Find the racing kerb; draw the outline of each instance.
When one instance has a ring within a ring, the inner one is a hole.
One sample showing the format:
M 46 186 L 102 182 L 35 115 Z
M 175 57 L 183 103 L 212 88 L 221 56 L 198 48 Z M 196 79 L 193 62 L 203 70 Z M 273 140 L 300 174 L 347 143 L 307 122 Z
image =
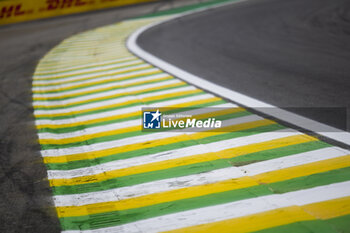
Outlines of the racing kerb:
M 126 47 L 126 39 L 139 28 L 165 20 L 174 15 L 164 15 L 125 21 L 79 34 L 65 40 L 48 53 L 40 62 L 33 77 L 33 104 L 42 156 L 47 168 L 57 214 L 64 232 L 160 232 L 164 231 L 191 232 L 336 232 L 349 229 L 350 215 L 350 160 L 349 151 L 329 144 L 318 139 L 252 113 L 241 107 L 226 111 L 210 112 L 205 113 L 229 124 L 229 130 L 222 132 L 141 132 L 141 106 L 164 107 L 236 107 L 236 105 L 203 90 L 165 72 L 133 55 Z

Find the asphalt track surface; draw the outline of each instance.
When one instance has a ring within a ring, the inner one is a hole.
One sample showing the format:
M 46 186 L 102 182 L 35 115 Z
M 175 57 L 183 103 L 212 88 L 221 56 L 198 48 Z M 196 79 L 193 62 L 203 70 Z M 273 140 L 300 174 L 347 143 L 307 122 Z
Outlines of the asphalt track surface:
M 93 12 L 4 26 L 0 27 L 0 49 L 1 53 L 0 62 L 0 191 L 0 232 L 60 232 L 60 227 L 52 201 L 52 194 L 47 179 L 46 169 L 42 162 L 33 116 L 31 86 L 32 88 L 32 75 L 38 62 L 47 52 L 64 39 L 77 33 L 120 21 L 124 19 L 138 16 L 193 3 L 198 3 L 198 0 L 186 0 L 168 1 L 164 0 L 159 2 Z
M 172 14 L 160 17 L 145 17 L 103 27 L 73 36 L 59 44 L 40 61 L 33 76 L 33 105 L 43 161 L 46 165 L 57 213 L 63 230 L 68 233 L 77 230 L 99 233 L 104 231 L 113 232 L 231 232 L 234 228 L 241 232 L 262 232 L 304 232 L 308 230 L 316 232 L 345 232 L 349 229 L 350 213 L 349 151 L 333 146 L 318 139 L 259 116 L 180 80 L 146 63 L 153 60 L 135 50 L 135 32 L 145 25 L 171 18 Z M 141 106 L 162 107 L 175 107 L 176 112 L 184 112 L 180 107 L 200 107 L 191 114 L 197 118 L 213 117 L 222 121 L 224 132 L 208 133 L 205 127 L 201 131 L 175 134 L 165 131 L 143 131 L 139 118 Z M 220 94 L 235 101 L 241 97 L 231 98 L 224 89 Z M 129 37 L 128 46 L 139 58 L 127 51 L 126 42 Z M 227 107 L 220 111 L 203 106 Z
M 149 4 L 77 15 L 44 20 L 2 27 L 0 29 L 0 48 L 1 52 L 0 73 L 0 119 L 2 124 L 0 128 L 0 200 L 0 232 L 59 232 L 60 229 L 54 209 L 48 206 L 52 206 L 51 193 L 46 177 L 46 170 L 42 163 L 32 115 L 33 111 L 31 105 L 32 99 L 31 86 L 34 69 L 40 58 L 46 54 L 50 49 L 64 39 L 79 32 L 116 22 L 123 19 L 152 12 L 159 10 L 176 6 L 172 1 L 164 1 L 160 3 Z M 221 72 L 214 64 L 215 59 L 224 60 L 219 56 L 214 59 L 218 52 L 210 56 L 210 66 L 205 63 L 197 66 L 195 60 L 185 62 L 188 66 L 201 70 L 207 67 L 213 69 L 216 77 Z M 193 40 L 190 48 L 198 53 L 207 53 L 195 47 L 202 44 L 198 39 L 193 48 Z M 229 67 L 244 68 L 249 68 L 250 64 L 234 65 L 231 60 Z M 336 26 L 337 30 L 332 34 L 346 34 L 339 28 L 345 28 L 345 26 Z M 188 55 L 178 50 L 178 54 L 184 62 Z M 337 71 L 343 75 L 349 73 L 345 66 Z M 342 54 L 348 51 L 344 40 L 341 48 Z M 191 34 L 187 32 L 186 37 L 179 35 L 181 44 Z M 337 94 L 346 89 L 343 81 L 340 90 L 335 92 Z M 255 2 L 241 3 L 238 7 L 244 7 Z M 169 50 L 173 44 L 163 51 L 171 55 Z M 251 82 L 249 87 L 256 88 L 255 82 Z M 163 46 L 163 42 L 159 43 L 155 40 L 157 47 Z M 246 69 L 250 72 L 255 72 L 259 69 Z M 243 87 L 249 80 L 238 84 Z M 212 41 L 213 46 L 223 44 Z M 245 56 L 236 56 L 237 61 Z M 332 67 L 341 64 L 335 61 Z M 333 52 L 336 57 L 340 56 L 338 52 Z M 255 33 L 253 29 L 249 29 L 250 33 Z M 338 99 L 337 106 L 342 105 Z M 178 1 L 189 3 L 194 1 Z M 214 27 L 216 31 L 222 27 Z M 340 98 L 344 101 L 350 98 Z M 260 69 L 267 69 L 262 65 Z M 269 3 L 272 1 L 259 1 Z M 204 56 L 200 58 L 205 62 Z M 341 18 L 347 18 L 346 14 Z M 215 12 L 215 9 L 208 12 Z M 186 18 L 179 21 L 186 21 Z M 303 1 L 293 1 L 301 3 Z M 343 58 L 343 63 L 347 60 Z M 191 69 L 186 69 L 194 73 Z M 338 97 L 333 97 L 336 101 Z M 273 102 L 260 98 L 268 102 Z M 321 68 L 326 69 L 323 65 Z M 252 78 L 256 77 L 251 74 Z M 288 1 L 284 1 L 286 5 Z
M 143 49 L 160 58 L 191 73 L 210 81 L 257 99 L 279 107 L 286 108 L 291 111 L 338 128 L 346 129 L 346 111 L 350 106 L 350 2 L 346 0 L 250 0 L 190 15 L 166 22 L 148 30 L 139 37 L 138 43 Z M 347 130 L 349 130 L 349 110 L 347 112 Z

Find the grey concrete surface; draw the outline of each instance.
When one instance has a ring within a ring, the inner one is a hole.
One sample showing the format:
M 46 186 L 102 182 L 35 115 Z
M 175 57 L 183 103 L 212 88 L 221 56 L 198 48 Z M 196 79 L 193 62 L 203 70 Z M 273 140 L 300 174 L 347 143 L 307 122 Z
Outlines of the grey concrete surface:
M 231 89 L 282 108 L 291 107 L 289 110 L 316 120 L 346 130 L 346 110 L 342 107 L 347 107 L 348 131 L 349 127 L 350 85 L 350 2 L 345 0 L 249 0 L 243 2 L 186 16 L 154 27 L 142 34 L 138 42 L 143 49 L 183 69 L 208 80 Z M 343 109 L 334 109 L 339 106 Z
M 36 131 L 34 126 L 33 111 L 31 104 L 31 78 L 37 63 L 51 48 L 67 37 L 83 31 L 117 22 L 121 20 L 179 6 L 200 2 L 200 0 L 164 0 L 159 2 L 93 12 L 10 25 L 0 27 L 0 134 L 0 232 L 19 232 L 52 233 L 61 231 L 52 202 L 51 193 L 46 176 L 46 170 L 42 162 L 37 141 Z

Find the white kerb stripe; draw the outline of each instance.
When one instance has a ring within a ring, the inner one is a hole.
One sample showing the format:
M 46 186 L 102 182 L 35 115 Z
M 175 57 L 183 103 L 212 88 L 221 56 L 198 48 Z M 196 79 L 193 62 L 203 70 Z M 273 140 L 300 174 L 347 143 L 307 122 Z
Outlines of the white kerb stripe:
M 68 119 L 48 120 L 49 119 L 41 120 L 36 120 L 36 125 L 57 125 L 66 124 L 77 123 L 85 121 L 114 116 L 121 114 L 131 113 L 134 112 L 141 111 L 142 107 L 165 107 L 173 105 L 182 104 L 193 101 L 196 101 L 208 99 L 214 97 L 213 95 L 209 94 L 201 94 L 199 95 L 198 95 L 166 101 L 161 101 L 154 103 L 151 104 L 153 105 L 142 105 L 123 108 L 104 112 L 100 113 L 86 115 L 80 116 L 73 118 Z
M 60 82 L 62 80 L 58 79 L 55 79 L 60 77 L 65 78 L 65 76 L 75 75 L 83 73 L 97 73 L 103 71 L 107 69 L 115 68 L 115 70 L 122 66 L 137 64 L 143 61 L 138 59 L 137 60 L 127 61 L 127 62 L 111 64 L 103 66 L 99 66 L 87 69 L 76 70 L 68 72 L 59 72 L 58 70 L 56 74 L 46 75 L 41 75 L 35 74 L 34 79 L 34 84 L 44 84 Z M 45 78 L 56 78 L 54 79 L 43 79 Z
M 259 134 L 242 137 L 232 139 L 206 144 L 208 150 L 204 153 L 211 152 L 215 152 L 223 150 L 242 146 L 257 143 L 264 142 L 272 140 L 291 136 L 302 135 L 300 132 L 290 130 L 287 133 L 284 129 L 275 131 L 262 133 Z M 116 140 L 114 141 L 98 143 L 88 146 L 89 145 L 76 147 L 62 149 L 58 149 L 42 150 L 41 153 L 43 157 L 56 157 L 68 155 L 78 154 L 82 153 L 87 152 L 97 151 L 111 148 L 115 148 L 116 142 L 121 140 Z M 184 155 L 179 154 L 178 157 L 183 157 Z M 197 154 L 197 152 L 191 152 L 193 156 L 193 154 Z
M 62 97 L 62 95 L 72 95 L 77 94 L 77 95 L 90 91 L 96 91 L 97 87 L 98 89 L 109 88 L 119 88 L 120 86 L 121 81 L 114 81 L 116 82 L 102 84 L 94 85 L 72 90 L 68 90 L 50 93 L 41 92 L 32 94 L 34 95 L 32 96 L 36 98 L 39 97 L 44 97 L 48 98 L 55 97 Z M 169 76 L 168 74 L 162 73 L 158 73 L 160 74 L 155 74 L 144 76 L 146 77 L 138 78 L 139 82 L 142 79 L 151 77 L 156 78 L 160 78 Z M 149 70 L 139 71 L 136 73 L 143 73 L 152 71 L 156 71 L 156 69 L 151 69 Z M 38 91 L 42 91 L 41 89 Z M 135 73 L 137 72 L 132 72 Z
M 109 124 L 108 127 L 104 126 L 97 126 L 76 131 L 73 132 L 57 134 L 53 133 L 38 133 L 39 138 L 42 139 L 60 139 L 76 137 L 97 133 L 114 130 L 119 129 L 126 128 L 134 126 L 141 125 L 141 122 L 138 118 L 137 120 L 123 121 L 125 122 Z M 217 108 L 235 108 L 238 106 L 230 103 L 224 103 L 226 104 L 215 105 L 210 107 L 204 108 L 196 109 L 192 111 L 179 112 L 178 114 L 182 114 L 193 115 L 208 113 L 213 112 L 217 110 Z
M 321 202 L 344 197 L 350 196 L 350 181 L 349 181 L 307 189 L 281 194 L 277 194 L 242 200 L 234 202 L 191 210 L 147 219 L 108 228 L 101 228 L 96 230 L 78 231 L 62 231 L 66 233 L 81 232 L 87 232 L 91 233 L 104 232 L 135 233 L 145 232 L 150 233 L 154 233 L 162 231 L 168 231 L 202 224 L 206 224 L 250 215 L 264 212 L 280 208 L 297 205 L 298 206 Z
M 173 80 L 168 80 L 163 82 L 147 84 L 139 85 L 140 86 L 131 87 L 120 89 L 112 90 L 98 93 L 82 96 L 78 96 L 67 99 L 51 101 L 41 101 L 37 100 L 33 102 L 33 106 L 41 106 L 45 105 L 49 107 L 52 106 L 60 105 L 65 107 L 66 105 L 73 104 L 79 104 L 80 101 L 87 101 L 103 97 L 107 98 L 114 95 L 118 94 L 122 94 L 137 91 L 153 88 L 174 84 L 180 83 L 182 81 L 175 79 L 171 79 Z M 88 104 L 89 102 L 85 103 Z
M 48 175 L 49 179 L 58 178 L 71 178 L 77 176 L 82 176 L 90 174 L 96 171 L 106 171 L 110 169 L 115 170 L 113 169 L 124 168 L 131 166 L 140 165 L 146 163 L 142 158 L 153 158 L 145 156 L 146 157 L 140 157 L 123 160 L 114 161 L 90 167 L 85 168 L 81 168 L 69 170 L 49 170 Z M 154 141 L 161 139 L 183 135 L 183 137 L 196 133 L 194 132 L 179 131 L 181 132 L 166 132 L 154 133 L 150 139 L 150 135 L 144 135 L 127 138 L 116 141 L 115 142 L 118 147 L 140 143 L 146 142 L 151 140 Z M 240 123 L 253 121 L 260 118 L 253 115 L 247 117 L 237 118 L 232 120 L 228 120 L 227 123 L 231 125 L 239 124 Z M 167 160 L 170 157 L 164 156 L 156 156 L 156 160 L 152 159 L 152 162 Z M 206 131 L 203 127 L 202 131 Z M 198 151 L 194 152 L 198 154 Z M 127 163 L 125 162 L 130 161 Z
M 166 94 L 179 93 L 187 91 L 195 90 L 198 89 L 192 86 L 185 86 L 187 87 L 178 88 L 170 90 L 154 92 L 146 94 L 134 95 L 116 98 L 114 99 L 106 100 L 88 104 L 70 107 L 59 109 L 36 110 L 34 112 L 35 115 L 46 114 L 52 114 L 69 113 L 73 111 L 78 111 L 87 110 L 100 107 L 108 106 L 119 103 L 119 104 L 130 101 L 135 100 L 139 102 L 144 98 L 158 96 Z
M 347 154 L 335 147 L 331 147 L 308 152 L 301 153 L 284 157 L 256 163 L 239 167 L 230 167 L 197 174 L 160 180 L 129 186 L 102 191 L 93 192 L 81 194 L 59 195 L 54 196 L 55 206 L 79 206 L 91 204 L 122 200 L 146 195 L 183 188 L 213 183 L 231 179 L 234 179 L 246 176 L 252 176 L 264 173 L 315 162 L 346 155 Z M 287 163 L 290 161 L 294 161 L 294 163 Z
M 122 77 L 126 77 L 131 73 L 126 73 L 128 74 L 114 75 L 108 76 L 94 79 L 76 82 L 52 86 L 48 86 L 32 87 L 33 91 L 43 91 L 41 92 L 50 91 L 62 92 L 66 93 L 67 91 L 61 89 L 68 88 L 74 88 L 79 87 L 79 90 L 86 90 L 86 88 L 90 88 L 90 86 L 80 88 L 79 85 L 85 84 L 89 84 L 93 83 L 97 81 L 111 81 L 116 84 L 123 85 L 130 84 L 142 81 L 146 81 L 150 80 L 155 79 L 154 77 L 150 78 L 149 76 L 137 78 L 135 78 L 128 80 L 122 81 L 124 80 L 118 80 L 118 76 Z M 137 71 L 142 74 L 147 72 L 147 70 L 143 70 L 141 71 Z M 94 87 L 102 86 L 102 84 L 93 84 Z

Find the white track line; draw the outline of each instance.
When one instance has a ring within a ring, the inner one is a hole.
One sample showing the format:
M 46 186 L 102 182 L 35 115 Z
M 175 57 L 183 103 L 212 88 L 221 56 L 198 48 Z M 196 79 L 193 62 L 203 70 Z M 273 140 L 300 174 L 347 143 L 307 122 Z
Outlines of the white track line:
M 213 8 L 220 7 L 227 4 L 233 4 L 237 2 L 231 2 L 210 7 L 206 7 L 175 16 L 143 27 L 134 32 L 127 40 L 127 46 L 130 51 L 144 60 L 179 78 L 210 92 L 214 93 L 244 106 L 256 109 L 258 111 L 297 126 L 308 130 L 337 141 L 350 145 L 350 133 L 324 124 L 284 110 L 272 105 L 221 86 L 194 75 L 179 68 L 151 54 L 140 47 L 137 42 L 138 37 L 144 32 L 151 28 L 166 22 L 183 16 Z

